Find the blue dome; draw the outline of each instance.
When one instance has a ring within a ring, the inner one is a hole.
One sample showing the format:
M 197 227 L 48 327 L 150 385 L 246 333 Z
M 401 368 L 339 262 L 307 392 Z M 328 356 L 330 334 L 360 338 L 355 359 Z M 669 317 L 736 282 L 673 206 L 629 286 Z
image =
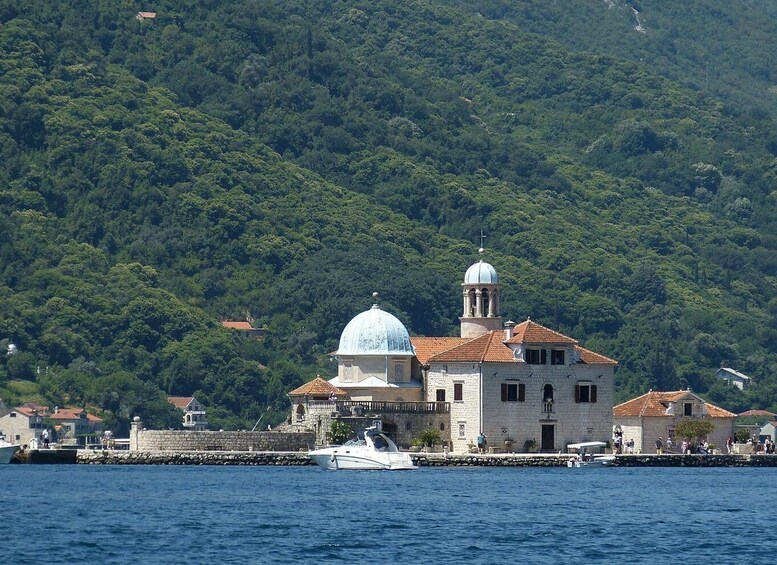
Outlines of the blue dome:
M 395 316 L 380 309 L 376 304 L 371 309 L 357 315 L 347 324 L 341 335 L 337 355 L 414 355 L 408 332 L 405 327 Z
M 473 264 L 466 272 L 464 279 L 464 284 L 498 284 L 498 276 L 493 266 L 480 260 L 478 263 Z

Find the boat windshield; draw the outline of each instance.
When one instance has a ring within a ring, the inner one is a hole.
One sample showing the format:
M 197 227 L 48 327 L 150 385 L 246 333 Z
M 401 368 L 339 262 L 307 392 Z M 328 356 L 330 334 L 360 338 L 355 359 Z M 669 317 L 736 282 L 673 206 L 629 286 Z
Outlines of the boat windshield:
M 350 439 L 343 444 L 343 446 L 359 446 L 364 445 L 366 444 L 365 440 L 361 439 Z

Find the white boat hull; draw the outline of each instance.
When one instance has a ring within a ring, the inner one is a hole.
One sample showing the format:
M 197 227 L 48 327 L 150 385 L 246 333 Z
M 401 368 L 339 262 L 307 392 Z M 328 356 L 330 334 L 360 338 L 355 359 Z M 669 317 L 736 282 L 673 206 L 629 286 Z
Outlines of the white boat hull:
M 408 453 L 380 453 L 372 452 L 360 453 L 356 450 L 330 448 L 310 452 L 309 455 L 314 463 L 324 468 L 332 470 L 411 470 L 417 468 Z
M 20 446 L 7 444 L 8 445 L 0 446 L 0 464 L 6 464 L 10 462 L 14 455 L 20 448 Z

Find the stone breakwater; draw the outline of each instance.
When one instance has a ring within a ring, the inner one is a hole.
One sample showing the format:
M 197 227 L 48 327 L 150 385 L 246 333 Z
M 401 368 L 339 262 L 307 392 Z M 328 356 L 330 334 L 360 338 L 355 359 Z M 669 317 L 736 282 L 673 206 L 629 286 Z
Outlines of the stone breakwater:
M 313 464 L 306 452 L 210 451 L 110 451 L 78 450 L 75 462 L 82 464 L 141 465 L 241 465 L 264 466 L 300 466 Z M 454 454 L 432 453 L 410 453 L 414 463 L 420 467 L 564 467 L 573 456 L 568 454 Z M 662 455 L 645 454 L 641 455 L 618 455 L 613 466 L 622 467 L 777 467 L 777 455 Z
M 266 466 L 296 466 L 313 464 L 306 452 L 206 451 L 144 451 L 79 450 L 75 461 L 80 464 L 143 465 L 243 465 Z M 412 453 L 411 457 L 416 465 L 423 467 L 481 466 L 527 467 L 543 467 L 566 466 L 569 455 L 510 454 L 478 455 L 457 455 L 437 453 Z
M 674 454 L 657 455 L 653 454 L 642 454 L 640 455 L 622 455 L 616 456 L 615 466 L 622 467 L 777 467 L 777 455 L 752 455 L 748 454 L 742 455 L 736 454 L 704 455 L 692 454 L 688 455 Z
M 106 450 L 102 451 L 86 450 L 79 450 L 75 461 L 80 464 L 142 465 L 210 465 L 293 466 L 309 465 L 313 464 L 306 452 L 264 452 L 246 451 L 242 452 L 196 451 L 118 451 Z

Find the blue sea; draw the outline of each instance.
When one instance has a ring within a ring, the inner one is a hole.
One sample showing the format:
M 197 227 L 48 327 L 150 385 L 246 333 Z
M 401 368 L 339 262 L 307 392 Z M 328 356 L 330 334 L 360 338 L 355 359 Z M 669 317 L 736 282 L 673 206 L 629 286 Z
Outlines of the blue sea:
M 2 563 L 586 563 L 775 563 L 777 532 L 775 524 L 777 469 L 611 468 L 607 469 L 473 468 L 426 468 L 404 472 L 366 472 L 328 471 L 315 467 L 264 467 L 0 465 L 0 539 L 3 543 Z

